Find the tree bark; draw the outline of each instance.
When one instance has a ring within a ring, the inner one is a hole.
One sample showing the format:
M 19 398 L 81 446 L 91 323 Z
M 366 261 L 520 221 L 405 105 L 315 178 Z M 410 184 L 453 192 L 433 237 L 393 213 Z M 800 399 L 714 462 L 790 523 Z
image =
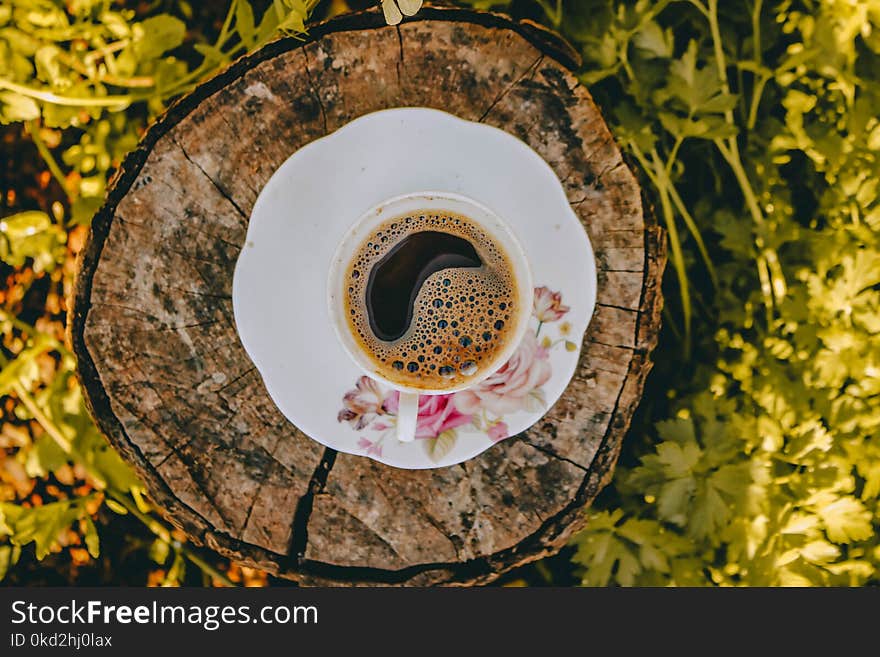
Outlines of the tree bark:
M 81 264 L 70 325 L 87 399 L 98 425 L 144 480 L 154 500 L 191 539 L 236 560 L 306 584 L 380 584 L 441 585 L 487 583 L 509 569 L 557 551 L 583 522 L 583 510 L 609 480 L 648 371 L 660 321 L 660 280 L 665 261 L 664 239 L 643 206 L 641 192 L 591 97 L 570 72 L 578 55 L 557 37 L 532 24 L 488 13 L 428 6 L 413 20 L 388 28 L 376 11 L 344 16 L 313 27 L 308 40 L 282 39 L 240 60 L 170 108 L 125 161 L 94 224 Z M 297 149 L 366 113 L 401 105 L 433 107 L 507 130 L 534 148 L 556 171 L 596 250 L 599 273 L 598 305 L 583 344 L 578 371 L 560 400 L 535 427 L 458 466 L 426 471 L 403 471 L 323 447 L 301 434 L 274 406 L 237 336 L 230 302 L 233 270 L 257 195 L 275 169 Z

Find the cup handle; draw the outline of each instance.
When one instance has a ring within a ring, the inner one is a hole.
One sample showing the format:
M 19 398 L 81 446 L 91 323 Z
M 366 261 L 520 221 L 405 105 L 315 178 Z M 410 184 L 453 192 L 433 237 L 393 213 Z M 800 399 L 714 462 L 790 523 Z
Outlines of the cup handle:
M 405 392 L 399 392 L 399 399 L 397 421 L 397 437 L 400 442 L 412 442 L 415 437 L 418 415 L 419 395 L 415 393 Z

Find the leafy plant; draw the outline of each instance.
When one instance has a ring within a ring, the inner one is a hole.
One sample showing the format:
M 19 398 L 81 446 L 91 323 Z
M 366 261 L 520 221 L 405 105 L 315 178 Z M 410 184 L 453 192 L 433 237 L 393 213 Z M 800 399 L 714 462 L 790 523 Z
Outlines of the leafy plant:
M 665 334 L 641 417 L 629 440 L 630 453 L 585 531 L 573 540 L 584 584 L 854 585 L 877 582 L 880 559 L 880 445 L 878 441 L 880 292 L 878 172 L 880 85 L 880 3 L 835 0 L 725 3 L 709 0 L 674 2 L 590 0 L 542 6 L 545 20 L 562 29 L 581 49 L 586 63 L 582 76 L 602 105 L 620 142 L 636 159 L 669 234 L 672 268 L 665 292 L 679 312 L 667 312 Z
M 232 0 L 212 42 L 188 39 L 186 20 L 193 9 L 183 1 L 172 6 L 173 13 L 141 15 L 110 0 L 12 0 L 0 6 L 0 123 L 22 123 L 64 196 L 47 211 L 28 210 L 0 220 L 0 260 L 23 273 L 12 281 L 5 310 L 0 311 L 4 353 L 0 355 L 0 395 L 14 402 L 5 425 L 0 475 L 0 579 L 21 556 L 23 547 L 33 545 L 38 560 L 65 546 L 84 544 L 92 558 L 98 555 L 99 540 L 93 519 L 104 509 L 138 518 L 155 538 L 148 552 L 158 566 L 167 567 L 158 583 L 171 584 L 184 580 L 186 560 L 202 569 L 208 581 L 230 583 L 228 578 L 184 544 L 181 536 L 153 517 L 141 483 L 104 440 L 87 414 L 75 375 L 75 359 L 62 343 L 63 320 L 59 321 L 65 291 L 72 287 L 73 257 L 82 244 L 83 230 L 103 200 L 107 179 L 126 153 L 134 148 L 148 121 L 165 107 L 169 100 L 182 94 L 245 51 L 259 47 L 280 33 L 301 33 L 317 0 L 274 0 L 258 17 L 248 0 Z M 50 276 L 45 315 L 32 325 L 14 316 L 15 309 L 30 292 L 35 282 Z

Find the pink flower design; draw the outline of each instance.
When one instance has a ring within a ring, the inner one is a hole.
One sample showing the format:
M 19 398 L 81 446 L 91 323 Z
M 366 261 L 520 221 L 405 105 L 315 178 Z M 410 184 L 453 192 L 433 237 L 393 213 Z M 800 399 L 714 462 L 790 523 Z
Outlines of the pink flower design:
M 366 450 L 366 453 L 382 457 L 382 448 L 380 443 L 374 442 L 367 439 L 362 436 L 358 441 L 357 445 L 361 448 Z
M 535 289 L 535 293 L 533 307 L 533 314 L 541 323 L 559 321 L 570 309 L 568 306 L 562 305 L 562 298 L 560 293 L 551 291 L 548 287 L 543 286 Z
M 490 426 L 487 432 L 488 437 L 494 442 L 498 442 L 509 437 L 509 429 L 506 423 L 502 421 L 498 421 Z
M 460 412 L 452 401 L 453 395 L 421 395 L 419 399 L 419 410 L 415 438 L 420 439 L 433 439 L 443 432 L 470 423 L 472 419 L 471 415 Z M 392 391 L 385 400 L 385 407 L 388 413 L 396 415 L 399 402 L 399 395 L 398 391 Z
M 384 396 L 378 383 L 366 376 L 361 376 L 356 383 L 356 388 L 347 392 L 342 399 L 344 407 L 338 414 L 337 418 L 339 422 L 349 422 L 354 429 L 360 431 L 378 416 L 388 412 L 383 406 Z
M 542 343 L 539 338 L 543 324 L 561 320 L 571 309 L 563 304 L 561 293 L 542 286 L 534 288 L 533 313 L 538 328 L 527 333 L 513 355 L 502 367 L 476 386 L 454 394 L 420 396 L 415 438 L 432 441 L 442 435 L 457 440 L 458 428 L 473 423 L 476 430 L 496 443 L 510 437 L 510 429 L 504 416 L 523 410 L 538 410 L 529 403 L 535 400 L 545 407 L 543 387 L 551 377 L 550 350 L 564 343 L 567 351 L 576 351 L 576 345 L 567 339 L 572 329 L 568 321 L 559 324 L 557 340 L 545 335 Z M 360 436 L 356 445 L 368 455 L 382 457 L 383 442 L 394 438 L 395 419 L 399 409 L 399 392 L 384 389 L 378 382 L 361 375 L 353 389 L 345 393 L 342 407 L 337 416 L 338 422 L 348 422 L 355 431 L 367 431 L 370 438 Z M 443 456 L 433 451 L 435 443 L 427 442 L 428 451 L 435 460 Z M 444 455 L 448 450 L 448 441 L 443 441 Z
M 508 362 L 484 381 L 469 389 L 454 394 L 454 404 L 461 413 L 472 414 L 484 409 L 498 416 L 522 410 L 526 404 L 528 395 L 548 381 L 552 374 L 548 350 L 540 346 L 534 333 L 529 332 Z

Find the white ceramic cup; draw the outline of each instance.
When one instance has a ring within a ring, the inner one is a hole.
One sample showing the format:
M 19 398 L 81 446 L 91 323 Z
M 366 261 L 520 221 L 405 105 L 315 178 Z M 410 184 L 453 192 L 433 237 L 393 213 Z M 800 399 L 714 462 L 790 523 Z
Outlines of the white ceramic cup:
M 331 261 L 328 278 L 327 295 L 330 321 L 346 352 L 366 375 L 400 392 L 396 429 L 398 440 L 405 442 L 413 441 L 416 433 L 420 395 L 449 394 L 470 388 L 482 382 L 505 364 L 519 345 L 527 329 L 532 308 L 533 288 L 531 272 L 525 252 L 511 229 L 493 211 L 474 200 L 457 194 L 444 192 L 417 192 L 391 198 L 370 209 L 356 221 L 342 239 Z M 348 285 L 346 278 L 349 266 L 356 252 L 374 229 L 387 220 L 421 211 L 439 211 L 463 215 L 482 228 L 506 253 L 516 281 L 514 313 L 508 326 L 507 340 L 495 357 L 459 386 L 434 390 L 410 387 L 389 381 L 376 371 L 372 356 L 366 352 L 352 334 L 345 313 L 345 297 Z

